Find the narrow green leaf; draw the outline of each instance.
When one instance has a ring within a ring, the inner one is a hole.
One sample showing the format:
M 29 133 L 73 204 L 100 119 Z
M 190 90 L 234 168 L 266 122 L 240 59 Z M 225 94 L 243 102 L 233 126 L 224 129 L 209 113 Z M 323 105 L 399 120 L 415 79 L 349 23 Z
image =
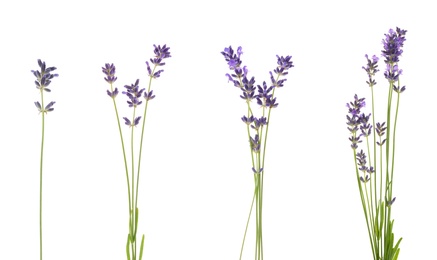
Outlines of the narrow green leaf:
M 393 260 L 397 260 L 398 257 L 400 252 L 400 248 L 399 250 L 398 248 L 393 258 L 391 259 Z
M 141 242 L 140 251 L 139 260 L 143 259 L 142 258 L 143 253 L 144 241 L 144 235 L 143 233 Z

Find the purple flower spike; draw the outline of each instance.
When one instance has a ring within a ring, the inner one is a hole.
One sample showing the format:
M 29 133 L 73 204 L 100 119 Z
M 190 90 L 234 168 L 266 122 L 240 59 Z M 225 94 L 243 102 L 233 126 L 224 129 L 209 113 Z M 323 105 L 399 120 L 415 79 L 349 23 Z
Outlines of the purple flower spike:
M 367 60 L 367 66 L 365 67 L 363 66 L 362 68 L 367 72 L 369 79 L 369 80 L 365 82 L 371 87 L 375 85 L 376 85 L 376 81 L 372 78 L 376 75 L 375 74 L 380 70 L 376 69 L 378 68 L 377 62 L 378 63 L 379 58 L 374 55 L 372 57 L 370 60 L 367 54 L 365 56 Z
M 153 95 L 153 91 L 152 89 L 149 93 L 145 92 L 144 93 L 144 98 L 147 100 L 151 100 L 155 98 L 155 95 Z
M 126 91 L 121 92 L 126 95 L 130 99 L 126 102 L 129 104 L 129 107 L 136 107 L 142 103 L 143 102 L 138 99 L 142 96 L 142 94 L 145 89 L 139 89 L 139 79 L 137 79 L 135 83 L 130 85 L 131 86 L 127 85 L 123 86 L 128 90 Z
M 392 29 L 390 29 L 388 34 L 385 34 L 385 39 L 382 41 L 384 48 L 382 51 L 382 55 L 385 59 L 384 62 L 388 64 L 393 64 L 399 62 L 399 58 L 403 52 L 402 48 L 404 43 L 406 39 L 405 36 L 407 31 L 399 28 L 396 28 L 396 32 Z
M 52 74 L 51 72 L 57 69 L 55 68 L 57 67 L 48 67 L 47 69 L 45 62 L 42 62 L 39 58 L 38 60 L 38 64 L 41 70 L 37 71 L 31 70 L 31 71 L 37 79 L 35 82 L 36 88 L 48 92 L 52 91 L 46 87 L 50 86 L 51 81 L 54 77 L 58 77 L 58 74 Z
M 102 67 L 102 72 L 107 76 L 104 78 L 109 84 L 113 84 L 117 79 L 117 77 L 115 77 L 115 68 L 114 64 L 105 63 L 105 67 Z
M 166 64 L 163 62 L 162 61 L 167 58 L 171 57 L 169 50 L 171 48 L 164 45 L 161 47 L 159 44 L 158 46 L 154 45 L 155 50 L 154 48 L 155 57 L 150 59 L 151 63 L 155 64 L 157 66 L 162 66 Z M 151 74 L 150 72 L 149 74 Z
M 221 52 L 228 64 L 230 69 L 233 70 L 236 68 L 240 67 L 241 63 L 240 57 L 243 52 L 241 46 L 237 48 L 237 54 L 234 53 L 234 51 L 230 45 L 227 49 L 226 47 L 223 52 Z
M 245 116 L 244 116 L 241 118 L 243 122 L 247 124 L 248 125 L 249 125 L 253 122 L 255 121 L 255 117 L 253 115 L 248 118 Z
M 123 117 L 124 121 L 125 119 L 125 124 L 129 126 L 133 125 L 132 124 L 131 122 L 127 117 Z
M 112 92 L 108 90 L 107 89 L 107 93 L 111 98 L 115 98 L 118 94 L 119 92 L 117 88 L 114 88 L 116 89 Z
M 136 117 L 133 123 L 126 117 L 123 117 L 124 121 L 125 119 L 125 124 L 129 126 L 129 127 L 136 126 L 139 124 L 141 117 L 141 116 L 137 117 Z
M 293 63 L 291 60 L 292 56 L 286 56 L 285 58 L 282 56 L 278 56 L 277 54 L 277 62 L 278 66 L 274 71 L 276 74 L 281 75 L 286 75 L 288 74 L 287 70 L 293 67 L 294 67 Z
M 54 108 L 52 107 L 56 102 L 53 101 L 51 102 L 47 105 L 46 106 L 44 110 L 46 110 L 43 112 L 50 112 L 54 110 Z

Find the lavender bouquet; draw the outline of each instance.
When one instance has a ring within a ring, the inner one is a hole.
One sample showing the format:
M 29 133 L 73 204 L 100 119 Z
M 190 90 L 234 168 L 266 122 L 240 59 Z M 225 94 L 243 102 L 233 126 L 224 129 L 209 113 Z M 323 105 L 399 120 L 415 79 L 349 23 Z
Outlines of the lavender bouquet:
M 402 48 L 405 40 L 406 31 L 396 27 L 396 31 L 391 28 L 383 41 L 384 48 L 381 53 L 385 63 L 384 75 L 388 83 L 387 109 L 384 122 L 375 122 L 375 108 L 374 87 L 376 83 L 374 78 L 378 70 L 378 57 L 374 55 L 370 58 L 366 54 L 367 64 L 364 68 L 368 76 L 367 84 L 370 86 L 372 113 L 368 114 L 360 111 L 366 106 L 365 98 L 359 98 L 356 94 L 353 101 L 347 104 L 348 111 L 347 122 L 354 159 L 356 176 L 374 260 L 396 260 L 399 255 L 401 238 L 396 241 L 394 237 L 393 228 L 394 221 L 391 216 L 391 210 L 396 199 L 393 194 L 395 155 L 396 128 L 398 117 L 400 98 L 400 94 L 404 92 L 407 87 L 401 86 L 400 79 L 402 72 L 398 65 L 399 58 L 403 52 Z M 364 150 L 359 148 L 359 143 L 364 143 Z
M 255 86 L 255 77 L 248 77 L 248 71 L 247 66 L 242 66 L 242 61 L 240 58 L 243 53 L 241 47 L 237 47 L 236 54 L 230 45 L 221 53 L 224 57 L 232 73 L 225 76 L 232 82 L 235 87 L 239 88 L 242 92 L 240 96 L 247 104 L 247 113 L 241 118 L 246 126 L 252 165 L 251 165 L 254 181 L 254 192 L 247 221 L 240 253 L 240 260 L 241 260 L 248 227 L 252 213 L 254 203 L 255 205 L 256 229 L 255 260 L 263 260 L 262 214 L 263 206 L 263 183 L 265 170 L 265 163 L 266 147 L 269 127 L 271 120 L 271 111 L 278 106 L 275 94 L 276 89 L 283 87 L 286 80 L 284 77 L 288 74 L 288 70 L 294 66 L 290 56 L 283 57 L 277 56 L 277 67 L 273 70 L 274 74 L 270 71 L 270 84 L 268 85 L 265 81 L 260 85 Z M 255 99 L 261 110 L 261 116 L 256 117 L 251 106 L 251 101 Z
M 133 109 L 131 118 L 123 117 L 125 123 L 130 129 L 130 152 L 131 158 L 130 173 L 126 153 L 125 144 L 116 102 L 115 100 L 119 93 L 118 89 L 113 87 L 113 83 L 118 79 L 115 76 L 115 65 L 106 63 L 102 70 L 106 77 L 104 79 L 110 84 L 110 90 L 107 91 L 108 96 L 112 99 L 114 107 L 120 136 L 127 184 L 128 197 L 129 229 L 126 246 L 126 254 L 128 260 L 142 259 L 144 244 L 144 234 L 142 236 L 139 253 L 137 251 L 137 238 L 138 218 L 139 214 L 138 207 L 138 189 L 140 177 L 140 172 L 142 151 L 144 136 L 145 123 L 149 101 L 155 98 L 151 85 L 153 79 L 158 79 L 163 71 L 157 68 L 164 65 L 164 59 L 171 57 L 169 50 L 170 48 L 165 45 L 161 46 L 154 45 L 154 51 L 155 57 L 150 59 L 150 64 L 146 60 L 146 64 L 149 78 L 147 91 L 139 86 L 139 79 L 136 80 L 134 84 L 123 86 L 127 89 L 121 93 L 127 96 L 127 103 L 129 107 Z M 142 126 L 137 163 L 135 168 L 134 140 L 134 129 L 142 121 Z M 137 110 L 143 102 L 143 97 L 145 102 L 142 116 L 137 115 Z
M 42 236 L 42 199 L 43 177 L 43 164 L 44 144 L 45 122 L 45 115 L 49 112 L 54 110 L 53 106 L 56 102 L 52 101 L 45 105 L 44 100 L 44 92 L 52 92 L 48 87 L 50 84 L 52 79 L 58 76 L 58 74 L 52 74 L 53 71 L 56 70 L 56 67 L 46 67 L 46 64 L 39 59 L 38 60 L 38 65 L 40 68 L 40 70 L 33 70 L 31 71 L 36 78 L 35 82 L 36 86 L 40 93 L 41 102 L 37 101 L 34 103 L 38 110 L 41 115 L 42 121 L 42 130 L 40 156 L 40 185 L 39 208 L 39 222 L 40 230 L 39 234 L 40 242 L 40 260 L 42 260 L 43 252 L 42 247 L 43 243 Z

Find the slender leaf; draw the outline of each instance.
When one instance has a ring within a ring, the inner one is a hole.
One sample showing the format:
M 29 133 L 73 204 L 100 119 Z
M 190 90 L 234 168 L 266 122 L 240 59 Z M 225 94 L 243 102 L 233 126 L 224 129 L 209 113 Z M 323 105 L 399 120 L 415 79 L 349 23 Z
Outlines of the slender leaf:
M 143 233 L 141 242 L 140 251 L 139 260 L 143 259 L 142 258 L 143 253 L 144 241 L 144 235 Z

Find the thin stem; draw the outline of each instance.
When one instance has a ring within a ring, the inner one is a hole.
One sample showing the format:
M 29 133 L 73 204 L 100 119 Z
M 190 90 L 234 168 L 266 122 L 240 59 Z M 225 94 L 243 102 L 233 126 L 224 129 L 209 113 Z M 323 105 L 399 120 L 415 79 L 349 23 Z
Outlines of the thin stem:
M 122 132 L 117 106 L 115 101 L 115 97 L 112 98 L 116 115 L 117 123 L 119 131 L 120 138 L 122 147 L 124 163 L 128 190 L 129 208 L 129 216 L 131 211 L 132 206 L 131 202 L 130 193 L 129 174 L 127 161 L 125 148 L 123 135 Z M 111 92 L 113 92 L 113 87 L 112 83 L 110 84 Z
M 42 237 L 42 199 L 43 179 L 43 160 L 44 142 L 45 122 L 45 111 L 43 111 L 42 114 L 42 132 L 41 143 L 40 164 L 40 201 L 39 214 L 40 234 L 40 260 L 42 260 L 43 253 L 42 244 L 43 244 Z M 41 105 L 42 109 L 44 109 L 43 88 L 40 89 L 41 97 Z
M 132 180 L 131 178 L 132 184 L 132 201 L 133 205 L 135 203 L 134 190 L 135 185 L 135 181 L 134 156 L 134 130 L 135 126 L 131 126 L 131 154 L 132 174 Z M 131 213 L 132 217 L 132 232 L 131 230 L 132 239 L 131 244 L 132 242 L 133 259 L 136 260 L 136 222 L 137 224 L 136 217 L 136 208 L 133 207 Z M 134 106 L 134 107 L 132 121 L 133 125 L 135 121 L 135 119 L 136 106 Z
M 248 217 L 244 234 L 244 236 L 240 252 L 240 257 L 239 259 L 241 260 L 242 258 L 243 250 L 245 242 L 246 235 L 247 233 L 248 227 L 250 220 L 252 212 L 254 202 L 256 193 L 256 187 L 254 190 L 254 194 L 252 200 L 250 208 L 250 211 Z
M 140 142 L 139 155 L 138 159 L 137 176 L 136 197 L 135 208 L 137 208 L 138 196 L 138 189 L 139 183 L 140 169 L 141 165 L 142 151 L 144 137 L 145 121 L 146 123 L 147 110 L 149 101 L 147 98 L 145 102 L 145 107 L 143 116 L 143 120 L 141 136 Z M 149 93 L 151 88 L 151 84 L 153 77 L 154 76 L 150 76 L 149 81 L 148 88 L 147 92 Z M 155 65 L 151 74 L 152 75 L 153 75 L 157 67 L 157 65 Z

